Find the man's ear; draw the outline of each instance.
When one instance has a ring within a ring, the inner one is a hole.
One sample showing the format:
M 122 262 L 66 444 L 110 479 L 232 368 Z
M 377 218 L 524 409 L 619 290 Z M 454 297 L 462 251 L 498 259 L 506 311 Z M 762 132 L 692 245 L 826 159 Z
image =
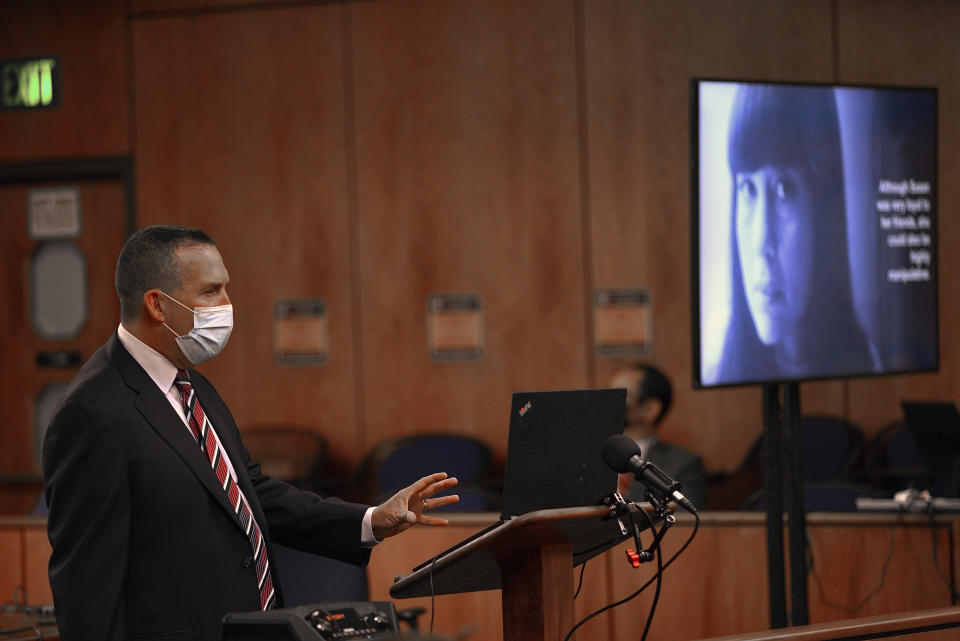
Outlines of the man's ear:
M 644 420 L 652 426 L 660 414 L 663 406 L 661 399 L 654 397 L 649 397 L 642 402 L 639 407 L 641 409 Z
M 166 322 L 166 318 L 162 308 L 163 295 L 156 289 L 151 289 L 144 293 L 143 300 L 144 308 L 147 315 L 154 321 L 158 323 Z

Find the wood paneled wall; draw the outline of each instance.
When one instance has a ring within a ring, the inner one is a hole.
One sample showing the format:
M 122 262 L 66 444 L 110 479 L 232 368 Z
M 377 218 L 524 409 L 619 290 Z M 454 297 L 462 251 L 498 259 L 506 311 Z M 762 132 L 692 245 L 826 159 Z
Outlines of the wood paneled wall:
M 456 2 L 357 4 L 350 6 L 355 100 L 360 278 L 366 427 L 370 440 L 392 433 L 450 429 L 478 435 L 503 453 L 512 390 L 577 388 L 588 385 L 585 345 L 585 267 L 579 187 L 573 12 L 557 10 L 556 3 Z M 433 292 L 476 292 L 484 302 L 485 352 L 480 362 L 442 363 L 428 361 L 424 314 L 426 297 Z
M 138 225 L 166 222 L 202 226 L 218 240 L 230 273 L 238 327 L 225 354 L 202 368 L 214 379 L 242 426 L 277 420 L 311 426 L 330 440 L 334 457 L 352 465 L 381 438 L 415 431 L 449 429 L 478 435 L 504 455 L 510 391 L 604 385 L 620 361 L 596 357 L 591 346 L 590 294 L 601 287 L 647 286 L 653 295 L 653 361 L 672 375 L 677 389 L 675 406 L 662 433 L 702 453 L 710 470 L 732 470 L 760 431 L 760 391 L 750 388 L 695 393 L 690 387 L 689 78 L 696 76 L 926 85 L 940 88 L 939 208 L 942 371 L 936 374 L 802 385 L 803 410 L 845 415 L 872 433 L 897 416 L 901 398 L 960 398 L 957 255 L 958 151 L 960 143 L 960 6 L 948 0 L 790 1 L 751 0 L 662 2 L 630 0 L 511 1 L 425 0 L 350 2 L 220 2 L 213 0 L 120 0 L 110 3 L 6 3 L 0 10 L 0 55 L 61 54 L 66 99 L 56 112 L 0 115 L 0 161 L 134 153 Z M 438 363 L 427 358 L 424 312 L 428 293 L 475 292 L 484 300 L 485 356 L 475 363 Z M 272 311 L 278 299 L 318 296 L 329 303 L 331 343 L 329 363 L 318 367 L 280 367 L 272 360 Z
M 86 157 L 128 153 L 130 149 L 129 127 L 130 109 L 128 78 L 129 49 L 126 42 L 127 22 L 124 0 L 61 2 L 54 0 L 38 0 L 29 2 L 5 2 L 0 9 L 0 59 L 58 55 L 63 91 L 60 108 L 33 112 L 3 112 L 0 116 L 0 162 Z
M 52 595 L 47 574 L 47 567 L 51 552 L 51 547 L 46 535 L 46 520 L 38 518 L 0 518 L 0 591 L 5 605 L 14 603 L 31 605 L 52 604 Z
M 38 367 L 35 354 L 57 350 L 74 352 L 89 356 L 103 343 L 105 333 L 112 332 L 119 321 L 119 306 L 113 285 L 116 257 L 125 239 L 123 189 L 119 181 L 97 180 L 71 182 L 79 191 L 79 198 L 82 204 L 83 232 L 72 242 L 85 255 L 88 304 L 86 324 L 74 338 L 52 342 L 41 338 L 31 324 L 31 306 L 26 304 L 33 286 L 29 265 L 30 256 L 39 249 L 40 243 L 28 237 L 26 215 L 11 216 L 5 222 L 6 233 L 0 238 L 0 300 L 9 301 L 3 308 L 5 330 L 0 337 L 0 354 L 6 375 L 16 374 L 17 381 L 0 387 L 0 404 L 5 408 L 0 451 L 0 475 L 27 477 L 40 474 L 38 462 L 41 453 L 34 445 L 34 399 L 27 390 L 42 390 L 46 385 L 69 383 L 74 373 L 70 368 Z M 22 186 L 0 186 L 0 211 L 20 213 L 27 199 L 27 188 Z M 36 501 L 36 488 L 31 488 L 33 495 L 28 505 Z
M 654 361 L 673 377 L 676 393 L 673 407 L 662 428 L 663 435 L 702 453 L 709 469 L 733 469 L 761 430 L 761 397 L 758 387 L 699 392 L 692 389 L 691 325 L 689 121 L 690 80 L 693 76 L 815 81 L 831 81 L 831 1 L 811 2 L 753 2 L 709 3 L 694 1 L 671 3 L 616 1 L 583 3 L 585 42 L 585 83 L 588 135 L 584 158 L 589 168 L 589 211 L 594 288 L 643 284 L 652 290 L 654 318 Z M 804 408 L 842 414 L 844 409 L 837 400 L 843 383 L 803 387 Z M 598 358 L 596 384 L 605 382 L 620 363 Z
M 236 310 L 236 330 L 224 355 L 200 368 L 214 379 L 241 425 L 284 421 L 319 429 L 329 438 L 334 450 L 349 456 L 365 447 L 358 411 L 357 289 L 353 233 L 356 223 L 349 198 L 351 169 L 344 75 L 344 6 L 325 6 L 136 19 L 132 22 L 137 152 L 138 222 L 143 225 L 166 223 L 200 226 L 218 242 L 232 281 L 228 290 Z M 321 367 L 284 367 L 273 365 L 273 304 L 280 299 L 318 296 L 325 298 L 330 314 L 331 351 L 328 363 Z
M 840 75 L 846 80 L 868 83 L 913 84 L 938 87 L 939 95 L 939 217 L 938 224 L 940 267 L 939 293 L 940 307 L 941 373 L 933 375 L 853 381 L 847 384 L 850 416 L 868 427 L 884 422 L 896 412 L 901 398 L 957 400 L 960 389 L 960 334 L 955 330 L 960 324 L 960 281 L 955 277 L 960 267 L 960 262 L 954 250 L 960 241 L 960 220 L 957 215 L 960 200 L 960 134 L 960 42 L 946 35 L 960 22 L 960 5 L 949 2 L 919 3 L 899 3 L 883 0 L 867 11 L 858 11 L 860 3 L 838 3 L 837 22 L 843 37 L 839 39 L 838 54 Z

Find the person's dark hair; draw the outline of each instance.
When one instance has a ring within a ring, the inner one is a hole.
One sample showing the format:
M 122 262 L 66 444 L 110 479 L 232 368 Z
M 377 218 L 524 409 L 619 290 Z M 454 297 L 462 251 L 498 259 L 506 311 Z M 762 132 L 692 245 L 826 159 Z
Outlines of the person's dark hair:
M 672 386 L 665 374 L 653 366 L 640 364 L 631 367 L 640 375 L 640 380 L 638 392 L 637 405 L 641 404 L 648 399 L 655 398 L 661 400 L 661 409 L 653 424 L 658 426 L 670 408 L 672 397 Z
M 121 304 L 121 320 L 133 320 L 139 316 L 143 298 L 146 291 L 156 288 L 167 292 L 176 291 L 181 285 L 180 272 L 176 257 L 177 251 L 185 247 L 197 245 L 216 245 L 204 231 L 180 226 L 159 225 L 144 228 L 133 233 L 127 240 L 119 255 L 115 272 L 115 285 Z
M 800 171 L 811 188 L 814 245 L 810 249 L 813 255 L 811 280 L 815 289 L 799 326 L 818 332 L 816 341 L 808 341 L 814 351 L 809 360 L 818 375 L 828 375 L 831 368 L 850 371 L 859 367 L 865 372 L 873 368 L 866 338 L 854 314 L 848 251 L 843 165 L 839 121 L 834 94 L 832 89 L 761 85 L 743 85 L 739 89 L 734 102 L 728 142 L 728 157 L 733 188 L 730 220 L 731 300 L 732 311 L 717 377 L 718 383 L 732 383 L 763 379 L 776 379 L 778 370 L 773 347 L 764 345 L 757 334 L 744 292 L 736 229 L 737 203 L 736 175 L 770 166 L 788 167 Z

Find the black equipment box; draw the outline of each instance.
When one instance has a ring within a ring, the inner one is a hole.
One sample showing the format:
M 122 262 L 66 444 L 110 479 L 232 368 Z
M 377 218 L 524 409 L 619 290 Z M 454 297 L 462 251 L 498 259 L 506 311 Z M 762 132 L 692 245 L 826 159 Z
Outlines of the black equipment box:
M 360 639 L 395 639 L 398 635 L 397 619 L 394 605 L 390 602 L 329 602 L 258 612 L 229 613 L 223 619 L 222 641 L 350 641 Z

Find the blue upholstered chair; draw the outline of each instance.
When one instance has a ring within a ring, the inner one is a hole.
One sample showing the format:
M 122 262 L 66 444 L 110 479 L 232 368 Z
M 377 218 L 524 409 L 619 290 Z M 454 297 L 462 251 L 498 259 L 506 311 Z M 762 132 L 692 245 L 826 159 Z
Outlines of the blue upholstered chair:
M 823 481 L 850 480 L 855 476 L 862 459 L 864 444 L 864 435 L 862 429 L 847 420 L 838 417 L 824 416 L 804 416 L 801 420 L 803 455 L 803 475 L 805 481 Z
M 911 487 L 930 490 L 936 495 L 942 495 L 944 488 L 935 487 L 935 474 L 926 465 L 912 431 L 903 419 L 897 419 L 880 430 L 871 440 L 867 447 L 864 462 L 864 475 L 868 481 L 887 490 L 888 497 L 897 491 Z
M 327 601 L 368 601 L 368 582 L 365 568 L 275 544 L 272 549 L 274 560 L 284 597 L 286 607 L 291 607 Z
M 839 417 L 812 415 L 801 417 L 803 491 L 806 509 L 812 511 L 855 511 L 855 498 L 862 496 L 879 496 L 877 489 L 859 482 L 859 469 L 863 455 L 864 432 L 851 422 Z M 743 502 L 742 509 L 758 510 L 765 508 L 765 491 L 760 487 Z M 762 434 L 749 452 L 756 458 L 755 465 L 762 469 L 763 443 Z
M 456 511 L 486 511 L 499 508 L 499 496 L 486 485 L 491 455 L 490 448 L 480 440 L 468 435 L 449 433 L 431 433 L 386 440 L 377 445 L 364 464 L 367 470 L 370 497 L 373 502 L 381 501 L 429 473 L 442 471 L 458 478 L 459 484 L 454 491 L 460 498 L 459 502 L 441 509 Z

